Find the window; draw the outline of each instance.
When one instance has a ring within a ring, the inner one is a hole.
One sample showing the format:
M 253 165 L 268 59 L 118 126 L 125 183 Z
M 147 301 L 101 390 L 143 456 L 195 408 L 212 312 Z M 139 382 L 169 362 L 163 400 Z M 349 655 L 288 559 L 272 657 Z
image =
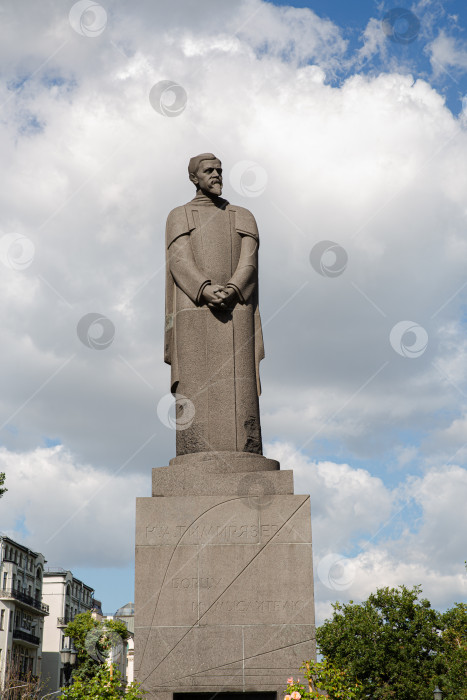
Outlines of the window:
M 0 612 L 0 630 L 3 630 L 4 628 L 5 613 L 5 609 L 2 609 Z
M 3 583 L 2 587 L 5 591 L 7 587 L 7 573 L 6 571 L 3 575 Z

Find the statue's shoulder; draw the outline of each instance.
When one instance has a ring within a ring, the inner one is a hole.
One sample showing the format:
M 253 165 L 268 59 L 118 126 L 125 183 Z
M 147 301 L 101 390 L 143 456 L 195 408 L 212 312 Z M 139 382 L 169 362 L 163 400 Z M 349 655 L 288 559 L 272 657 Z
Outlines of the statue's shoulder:
M 166 239 L 167 247 L 169 247 L 176 239 L 185 234 L 190 233 L 194 226 L 193 222 L 189 220 L 192 218 L 188 216 L 186 205 L 182 205 L 171 210 L 167 218 L 166 231 Z
M 184 233 L 189 230 L 188 225 L 188 221 L 186 209 L 185 205 L 181 205 L 176 207 L 169 212 L 167 219 L 167 226 L 179 229 L 180 227 L 184 229 Z
M 235 212 L 235 228 L 239 233 L 249 235 L 257 239 L 259 238 L 257 223 L 252 213 L 247 209 L 243 207 L 229 204 L 228 208 Z

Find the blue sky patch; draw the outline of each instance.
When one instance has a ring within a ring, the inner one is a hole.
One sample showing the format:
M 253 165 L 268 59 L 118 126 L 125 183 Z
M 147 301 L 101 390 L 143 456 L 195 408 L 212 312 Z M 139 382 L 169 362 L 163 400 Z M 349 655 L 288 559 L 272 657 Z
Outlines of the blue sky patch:
M 310 9 L 323 19 L 329 19 L 340 28 L 342 37 L 348 42 L 345 64 L 333 75 L 326 76 L 331 85 L 340 85 L 348 77 L 355 74 L 375 74 L 395 71 L 412 74 L 414 78 L 426 80 L 441 94 L 445 97 L 447 105 L 456 117 L 462 110 L 462 99 L 467 93 L 467 54 L 465 44 L 465 30 L 467 26 L 467 3 L 456 0 L 433 0 L 425 5 L 420 2 L 420 7 L 402 2 L 398 4 L 385 2 L 380 4 L 370 0 L 360 0 L 354 3 L 343 0 L 292 0 L 288 2 L 281 0 L 269 0 L 274 5 Z M 375 31 L 380 31 L 380 45 L 376 51 L 360 60 L 359 53 L 363 47 L 364 33 L 371 19 L 374 23 Z M 440 39 L 450 42 L 456 52 L 458 64 L 438 60 L 431 52 L 432 43 Z

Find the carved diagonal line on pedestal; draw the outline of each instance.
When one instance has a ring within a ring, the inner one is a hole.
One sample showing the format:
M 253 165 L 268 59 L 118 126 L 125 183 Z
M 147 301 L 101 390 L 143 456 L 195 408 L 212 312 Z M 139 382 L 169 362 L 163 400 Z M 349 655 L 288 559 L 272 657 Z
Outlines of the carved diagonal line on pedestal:
M 166 576 L 176 552 L 177 548 L 180 544 L 186 532 L 183 533 L 175 546 L 167 564 L 161 584 L 157 596 L 153 614 L 151 621 L 150 629 L 151 629 L 153 624 L 163 587 L 166 580 Z M 191 524 L 190 527 L 212 510 L 213 510 L 219 506 L 231 501 L 238 499 L 236 497 L 222 502 L 221 504 L 217 504 L 209 508 L 198 516 Z M 150 630 L 149 632 L 143 650 L 141 657 L 141 666 L 143 662 L 149 638 Z M 182 571 L 184 567 L 188 565 L 193 559 L 198 556 L 198 551 L 196 548 L 196 554 L 187 561 L 179 571 Z M 228 523 L 235 517 L 233 516 L 226 522 Z M 215 538 L 215 533 L 213 535 L 210 541 Z M 147 602 L 149 603 L 153 598 L 149 598 Z M 170 648 L 169 653 L 173 650 Z
M 267 542 L 259 550 L 246 565 L 238 573 L 206 610 L 197 620 L 195 624 L 191 626 L 172 648 L 159 662 L 146 677 L 139 682 L 143 683 L 151 676 L 170 654 L 183 640 L 191 631 L 207 614 L 224 594 L 243 573 L 274 539 L 311 497 L 306 496 L 302 502 L 284 522 Z M 194 523 L 202 517 L 206 513 L 213 510 L 219 506 L 231 501 L 241 500 L 237 498 L 228 499 L 208 509 L 202 514 L 195 519 Z M 161 586 L 160 591 L 162 591 L 162 587 L 169 567 L 174 554 L 184 535 L 182 535 L 173 552 L 168 563 Z M 149 638 L 150 630 L 149 630 L 141 659 L 141 666 L 143 661 Z M 151 628 L 156 612 L 158 603 L 160 596 L 159 592 L 151 623 Z
M 157 685 L 160 687 L 172 687 L 174 683 L 190 677 L 201 676 L 209 672 L 225 668 L 235 663 L 239 663 L 242 661 L 249 660 L 263 656 L 269 653 L 275 652 L 313 642 L 315 638 L 311 637 L 300 641 L 282 646 L 275 647 L 274 649 L 269 649 L 266 651 L 243 658 L 235 659 L 230 662 L 192 673 L 171 679 L 166 683 L 161 683 Z M 238 675 L 243 669 L 236 669 L 237 673 L 233 673 L 232 676 Z M 267 667 L 261 666 L 261 670 L 267 670 Z M 249 667 L 246 671 L 251 670 L 256 667 Z M 277 670 L 276 667 L 269 669 L 272 670 Z
M 197 672 L 185 675 L 175 679 L 171 679 L 166 685 L 170 687 L 171 683 L 173 685 L 174 681 L 178 681 L 195 676 L 201 676 L 207 672 L 230 666 L 232 664 L 251 659 L 263 656 L 267 654 L 290 648 L 315 641 L 315 637 L 311 637 L 300 641 L 282 646 L 279 646 L 272 649 L 268 646 L 266 650 L 240 659 L 236 659 L 224 664 Z M 290 626 L 295 617 L 304 611 L 300 608 L 291 618 L 288 622 L 278 626 L 277 632 L 268 639 L 266 643 L 268 645 L 277 636 L 281 634 L 284 628 Z M 261 666 L 261 670 L 265 670 L 266 667 Z M 246 670 L 252 670 L 253 667 L 250 667 Z M 234 672 L 232 676 L 233 678 L 236 674 Z M 164 687 L 162 683 L 160 687 Z M 311 625 L 305 625 L 308 627 Z

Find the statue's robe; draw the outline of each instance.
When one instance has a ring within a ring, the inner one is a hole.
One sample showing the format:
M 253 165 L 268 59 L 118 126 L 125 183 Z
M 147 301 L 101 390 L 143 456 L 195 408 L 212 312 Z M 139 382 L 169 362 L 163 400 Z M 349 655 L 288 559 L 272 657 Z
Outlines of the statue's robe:
M 262 454 L 262 447 L 258 397 L 260 393 L 259 364 L 264 355 L 261 324 L 258 307 L 258 231 L 253 215 L 242 207 L 233 206 L 220 197 L 211 199 L 199 192 L 193 201 L 171 211 L 168 217 L 166 231 L 167 260 L 165 361 L 171 365 L 171 390 L 177 399 L 177 455 L 199 452 L 232 451 Z M 237 299 L 232 308 L 225 310 L 210 309 L 202 300 L 202 293 L 206 284 L 230 285 L 237 290 Z

